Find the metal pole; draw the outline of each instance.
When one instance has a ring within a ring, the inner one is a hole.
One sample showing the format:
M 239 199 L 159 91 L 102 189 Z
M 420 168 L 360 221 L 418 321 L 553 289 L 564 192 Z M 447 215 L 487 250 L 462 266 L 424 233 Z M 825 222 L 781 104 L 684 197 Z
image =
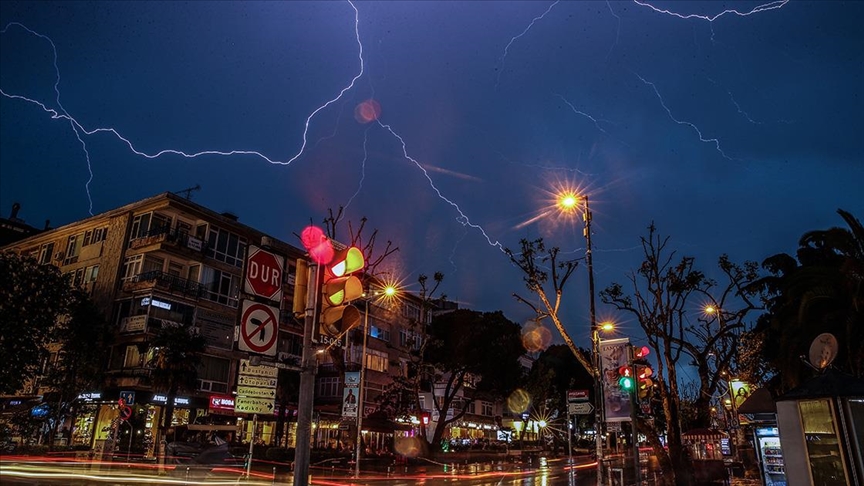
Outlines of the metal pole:
M 637 424 L 637 403 L 636 396 L 638 392 L 638 375 L 634 363 L 634 347 L 628 345 L 628 367 L 632 370 L 633 384 L 633 389 L 628 392 L 630 400 L 631 437 L 632 443 L 633 461 L 634 479 L 636 485 L 641 484 L 641 475 L 639 457 L 638 435 Z
M 320 292 L 321 278 L 320 264 L 315 266 L 313 285 L 308 285 L 306 313 L 304 321 L 304 330 L 298 406 L 298 411 L 293 482 L 294 486 L 307 486 L 309 482 L 310 449 L 312 418 L 314 407 L 314 389 L 317 364 L 316 352 L 313 348 L 312 335 L 317 326 L 317 299 Z
M 365 368 L 365 357 L 367 348 L 368 332 L 369 310 L 370 301 L 367 295 L 365 314 L 363 328 L 363 337 L 362 350 L 360 360 L 360 372 L 358 388 L 357 430 L 355 445 L 356 452 L 355 463 L 355 477 L 359 478 L 360 474 L 360 466 L 362 435 L 362 422 L 364 407 L 364 390 Z
M 569 400 L 566 406 L 568 406 L 567 415 L 567 423 L 568 445 L 568 464 L 572 464 L 573 460 L 572 453 L 572 417 L 569 410 Z
M 589 292 L 590 326 L 592 338 L 592 358 L 594 370 L 596 404 L 595 411 L 595 428 L 597 471 L 597 482 L 598 486 L 603 484 L 603 441 L 602 437 L 603 423 L 603 395 L 600 353 L 599 344 L 599 334 L 596 320 L 595 299 L 591 237 L 591 226 L 592 214 L 590 210 L 587 196 L 585 196 L 585 210 L 583 218 L 585 222 L 584 233 L 586 240 L 586 261 L 589 283 Z
M 252 461 L 254 445 L 255 438 L 255 434 L 257 430 L 258 416 L 257 414 L 253 414 L 252 429 L 249 435 L 249 445 L 248 458 L 246 466 L 246 474 L 249 478 L 251 471 Z

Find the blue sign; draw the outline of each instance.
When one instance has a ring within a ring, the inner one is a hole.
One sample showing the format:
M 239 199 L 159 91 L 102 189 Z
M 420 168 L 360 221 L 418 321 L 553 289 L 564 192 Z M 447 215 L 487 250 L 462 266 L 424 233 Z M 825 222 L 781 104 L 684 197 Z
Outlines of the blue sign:
M 119 398 L 123 400 L 128 405 L 134 405 L 135 401 L 135 391 L 121 391 L 119 395 Z
M 30 413 L 32 417 L 37 418 L 42 418 L 46 417 L 49 413 L 50 409 L 49 404 L 43 403 L 31 409 Z

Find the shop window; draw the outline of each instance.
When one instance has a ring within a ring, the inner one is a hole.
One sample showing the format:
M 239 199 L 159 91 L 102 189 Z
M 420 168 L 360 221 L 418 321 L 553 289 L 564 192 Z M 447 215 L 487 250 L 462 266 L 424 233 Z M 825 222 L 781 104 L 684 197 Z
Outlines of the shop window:
M 844 486 L 848 484 L 843 460 L 843 456 L 838 439 L 833 412 L 830 401 L 826 399 L 802 401 L 798 403 L 802 421 L 813 484 L 824 486 Z

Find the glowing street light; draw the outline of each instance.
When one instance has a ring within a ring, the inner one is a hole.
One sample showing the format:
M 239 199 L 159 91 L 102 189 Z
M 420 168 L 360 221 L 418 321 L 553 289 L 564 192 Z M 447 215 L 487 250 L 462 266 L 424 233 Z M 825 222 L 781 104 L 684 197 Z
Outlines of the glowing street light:
M 596 455 L 598 463 L 597 485 L 603 484 L 603 473 L 602 469 L 603 457 L 602 425 L 603 417 L 602 406 L 603 402 L 602 393 L 602 377 L 600 372 L 599 327 L 596 318 L 592 252 L 591 235 L 591 228 L 592 214 L 589 208 L 588 197 L 573 190 L 564 189 L 556 194 L 556 205 L 562 213 L 569 215 L 581 210 L 584 223 L 584 235 L 586 239 L 586 261 L 589 283 L 589 298 L 590 324 L 592 344 L 592 364 L 594 369 L 595 393 L 597 404 L 595 408 L 595 419 L 597 431 L 596 435 Z

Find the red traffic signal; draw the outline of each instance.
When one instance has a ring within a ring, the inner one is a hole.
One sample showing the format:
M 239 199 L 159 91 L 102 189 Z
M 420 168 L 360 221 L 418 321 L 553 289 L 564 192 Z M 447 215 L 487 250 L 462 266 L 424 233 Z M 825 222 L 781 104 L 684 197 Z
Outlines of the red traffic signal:
M 430 413 L 428 412 L 422 412 L 421 415 L 421 420 L 423 424 L 424 425 L 428 425 L 430 421 Z
M 635 347 L 634 350 L 634 359 L 643 359 L 646 357 L 650 354 L 650 350 L 647 346 L 643 346 L 641 347 Z

